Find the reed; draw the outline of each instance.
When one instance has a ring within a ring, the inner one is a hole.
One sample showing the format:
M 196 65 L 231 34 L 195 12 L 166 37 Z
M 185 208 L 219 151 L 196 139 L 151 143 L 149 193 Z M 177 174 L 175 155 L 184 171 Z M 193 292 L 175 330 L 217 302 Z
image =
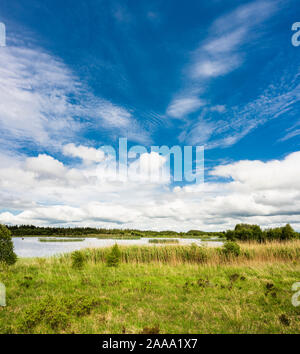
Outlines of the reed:
M 105 239 L 112 240 L 110 239 L 119 240 L 138 240 L 142 238 L 140 236 L 120 235 L 97 235 L 96 238 L 99 239 Z
M 179 242 L 179 240 L 177 239 L 149 239 L 148 243 L 163 244 L 178 244 Z
M 233 264 L 252 264 L 257 263 L 290 262 L 296 262 L 300 260 L 300 241 L 285 242 L 287 243 L 273 242 L 268 244 L 240 243 L 241 253 L 237 256 L 224 254 L 223 248 L 197 246 L 194 244 L 190 246 L 173 245 L 159 246 L 120 246 L 121 258 L 121 263 L 149 263 L 153 262 L 175 264 L 190 263 L 214 265 Z M 104 263 L 111 249 L 106 247 L 102 248 L 86 249 L 82 251 L 87 261 L 95 263 Z M 70 255 L 63 256 L 68 259 Z
M 78 238 L 69 239 L 53 238 L 39 238 L 38 242 L 81 242 L 85 240 L 86 239 Z

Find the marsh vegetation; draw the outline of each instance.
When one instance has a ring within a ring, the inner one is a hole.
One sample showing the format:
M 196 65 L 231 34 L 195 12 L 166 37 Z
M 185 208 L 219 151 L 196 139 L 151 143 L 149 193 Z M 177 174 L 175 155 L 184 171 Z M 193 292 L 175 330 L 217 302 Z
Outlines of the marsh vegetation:
M 277 240 L 261 243 L 255 240 L 239 242 L 227 241 L 222 247 L 212 248 L 199 246 L 195 244 L 188 246 L 173 244 L 146 246 L 118 246 L 80 250 L 57 257 L 45 258 L 19 259 L 15 262 L 0 262 L 0 281 L 6 285 L 7 306 L 0 308 L 0 333 L 300 333 L 300 307 L 292 306 L 292 284 L 300 280 L 300 240 L 296 238 L 288 240 Z
M 21 259 L 11 267 L 1 266 L 0 281 L 7 285 L 7 307 L 0 309 L 0 333 L 146 333 L 150 331 L 157 333 L 300 333 L 300 309 L 291 305 L 291 285 L 300 279 L 300 244 L 295 245 L 289 244 L 284 246 L 277 244 L 267 246 L 254 244 L 242 245 L 240 255 L 228 255 L 221 250 L 173 246 L 147 248 L 119 247 L 120 259 L 117 265 L 109 266 L 109 256 L 113 248 L 95 250 L 79 251 L 74 254 L 46 259 Z

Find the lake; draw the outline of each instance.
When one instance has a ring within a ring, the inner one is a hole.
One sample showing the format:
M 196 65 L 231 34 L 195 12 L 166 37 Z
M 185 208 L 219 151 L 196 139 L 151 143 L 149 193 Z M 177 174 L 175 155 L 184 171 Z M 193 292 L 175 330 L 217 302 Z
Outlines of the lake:
M 13 240 L 15 252 L 19 257 L 29 258 L 34 257 L 48 257 L 65 253 L 67 253 L 86 248 L 108 247 L 112 246 L 116 243 L 119 245 L 136 245 L 153 247 L 154 246 L 163 246 L 163 244 L 153 244 L 149 243 L 149 240 L 154 238 L 144 238 L 133 240 L 98 239 L 96 238 L 85 238 L 84 241 L 78 242 L 40 242 L 38 237 L 24 237 L 24 239 L 17 237 L 12 237 Z M 223 242 L 217 241 L 210 241 L 208 242 L 197 239 L 179 239 L 178 237 L 179 243 L 176 245 L 190 245 L 194 243 L 198 245 L 205 245 L 209 247 L 217 247 L 222 246 Z M 59 239 L 64 239 L 63 237 Z

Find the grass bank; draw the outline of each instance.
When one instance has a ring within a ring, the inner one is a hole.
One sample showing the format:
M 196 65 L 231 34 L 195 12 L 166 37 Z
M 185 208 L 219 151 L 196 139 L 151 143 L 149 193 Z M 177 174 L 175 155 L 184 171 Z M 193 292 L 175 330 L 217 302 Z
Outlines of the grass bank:
M 241 256 L 224 258 L 218 249 L 204 249 L 196 247 L 196 252 L 207 252 L 208 257 L 205 261 L 197 259 L 195 255 L 195 247 L 185 246 L 147 247 L 120 247 L 122 254 L 122 262 L 118 268 L 107 267 L 103 261 L 110 249 L 97 249 L 82 251 L 86 260 L 83 270 L 72 269 L 70 255 L 46 259 L 20 259 L 14 266 L 1 268 L 0 279 L 7 287 L 7 307 L 0 308 L 0 333 L 194 333 L 300 333 L 300 307 L 294 307 L 291 302 L 291 298 L 294 293 L 291 289 L 292 284 L 300 280 L 299 248 L 297 243 L 261 245 L 243 244 Z
M 39 242 L 81 242 L 85 240 L 86 239 L 78 238 L 67 239 L 55 238 L 39 238 Z

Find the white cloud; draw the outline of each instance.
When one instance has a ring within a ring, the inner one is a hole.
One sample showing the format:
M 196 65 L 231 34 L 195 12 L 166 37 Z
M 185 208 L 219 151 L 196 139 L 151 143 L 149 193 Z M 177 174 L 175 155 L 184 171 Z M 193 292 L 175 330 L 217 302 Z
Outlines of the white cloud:
M 257 27 L 257 25 L 261 23 L 272 16 L 278 9 L 279 1 L 275 0 L 257 0 L 239 6 L 234 10 L 220 17 L 214 22 L 212 26 L 213 30 L 217 33 L 234 33 L 238 29 Z
M 20 46 L 8 46 L 0 50 L 0 127 L 2 134 L 1 139 L 6 141 L 8 148 L 16 148 L 22 144 L 27 146 L 32 143 L 46 147 L 57 147 L 61 144 L 75 137 L 84 133 L 85 128 L 91 127 L 102 130 L 114 135 L 119 134 L 136 141 L 149 141 L 149 133 L 143 130 L 129 111 L 89 92 L 89 88 L 84 86 L 68 67 L 59 59 L 38 48 L 27 48 Z
M 216 19 L 211 25 L 207 36 L 198 46 L 191 55 L 190 62 L 184 70 L 185 76 L 185 86 L 184 90 L 186 97 L 192 97 L 201 92 L 202 97 L 205 97 L 205 89 L 212 80 L 226 75 L 241 67 L 247 59 L 246 53 L 253 44 L 265 31 L 265 21 L 269 20 L 273 14 L 280 9 L 281 1 L 263 1 L 260 0 L 237 6 L 234 10 L 224 14 Z M 291 89 L 286 87 L 283 91 L 281 85 L 273 82 L 263 95 L 243 107 L 225 107 L 218 105 L 214 108 L 203 110 L 201 115 L 202 123 L 197 125 L 194 119 L 186 119 L 187 123 L 185 128 L 186 132 L 180 134 L 179 139 L 186 137 L 185 143 L 206 143 L 206 148 L 226 147 L 234 144 L 259 125 L 277 116 L 275 109 L 277 106 L 279 114 L 289 109 L 288 105 L 284 108 L 284 98 L 291 104 Z M 214 131 L 210 132 L 208 128 L 212 125 L 210 115 L 214 112 L 224 113 L 224 117 L 215 124 Z M 179 118 L 181 114 L 175 103 L 171 101 L 167 112 Z M 197 142 L 197 127 L 201 127 L 206 121 L 204 132 L 200 134 Z M 267 100 L 272 101 L 274 107 L 268 106 Z M 277 90 L 270 92 L 276 86 Z M 274 111 L 274 117 L 270 117 Z
M 285 141 L 300 135 L 300 129 L 297 129 L 290 131 L 284 135 L 285 136 L 278 140 L 281 141 Z
M 184 119 L 186 115 L 198 110 L 199 108 L 205 104 L 205 102 L 197 97 L 191 97 L 193 96 L 189 97 L 184 97 L 175 99 L 169 106 L 167 110 L 167 113 L 170 117 Z
M 224 105 L 217 105 L 210 108 L 210 110 L 214 112 L 215 111 L 220 113 L 224 113 L 226 110 L 226 106 Z
M 284 114 L 292 110 L 295 105 L 299 103 L 300 98 L 299 94 L 298 71 L 297 67 L 290 67 L 291 74 L 286 76 L 278 72 L 272 81 L 258 97 L 243 106 L 227 107 L 223 110 L 222 106 L 216 109 L 212 108 L 203 111 L 202 117 L 202 122 L 207 122 L 206 126 L 213 126 L 212 134 L 207 135 L 206 145 L 206 149 L 211 149 L 219 147 L 228 147 L 236 143 L 252 131 L 258 127 L 273 119 L 284 118 Z M 198 140 L 195 128 L 195 123 L 187 128 L 185 134 L 186 142 L 193 144 L 203 143 L 203 135 L 200 135 Z M 298 135 L 297 129 L 293 131 L 294 127 L 288 130 L 292 131 L 280 140 L 283 141 Z M 210 116 L 215 110 L 222 114 L 222 119 L 212 120 Z
M 242 42 L 246 33 L 246 29 L 243 27 L 239 28 L 238 28 L 232 32 L 230 32 L 224 35 L 219 36 L 219 33 L 217 36 L 217 34 L 207 41 L 207 43 L 203 45 L 203 50 L 210 54 L 215 54 L 219 53 L 223 54 L 229 52 L 231 52 L 237 48 Z
M 212 122 L 206 121 L 200 118 L 190 129 L 188 132 L 184 131 L 183 132 L 179 137 L 180 142 L 181 141 L 187 141 L 192 145 L 202 145 L 207 143 L 213 134 L 213 133 L 216 128 L 216 124 Z
M 253 36 L 259 36 L 259 30 L 258 25 L 270 17 L 277 9 L 277 1 L 262 1 L 258 0 L 238 7 L 234 10 L 220 17 L 212 24 L 209 37 L 199 46 L 195 53 L 193 63 L 190 69 L 190 74 L 193 79 L 206 79 L 218 77 L 229 73 L 241 66 L 244 60 L 244 56 L 242 48 L 245 44 L 250 42 Z
M 295 152 L 282 160 L 260 161 L 240 161 L 215 167 L 210 174 L 217 180 L 208 182 L 204 185 L 189 185 L 172 189 L 171 185 L 166 181 L 162 184 L 152 183 L 146 179 L 119 181 L 102 178 L 104 171 L 100 164 L 71 168 L 49 156 L 43 155 L 25 160 L 15 158 L 9 163 L 9 157 L 4 165 L 0 166 L 0 195 L 2 208 L 6 209 L 0 214 L 0 223 L 19 223 L 45 225 L 78 225 L 105 227 L 128 227 L 144 229 L 165 229 L 186 230 L 190 229 L 223 230 L 232 227 L 238 222 L 258 223 L 265 227 L 279 225 L 290 222 L 296 229 L 300 229 L 300 183 L 298 178 L 300 171 L 300 152 Z M 144 173 L 149 172 L 149 160 L 154 161 L 154 166 L 161 168 L 165 163 L 157 156 L 148 154 L 141 158 Z M 6 211 L 12 209 L 14 213 Z
M 27 158 L 26 162 L 25 163 L 25 168 L 29 171 L 33 172 L 39 176 L 40 177 L 50 178 L 53 177 L 62 177 L 66 174 L 66 169 L 62 163 L 52 157 L 45 154 L 41 154 L 37 157 Z
M 71 143 L 63 146 L 63 151 L 64 155 L 82 159 L 83 161 L 88 162 L 102 162 L 105 158 L 105 154 L 101 149 L 97 149 L 90 147 L 88 147 L 81 145 L 76 146 L 75 144 Z
M 237 187 L 242 187 L 246 186 L 250 190 L 267 190 L 271 189 L 276 190 L 300 190 L 300 180 L 298 177 L 300 174 L 300 152 L 296 152 L 289 155 L 283 160 L 274 160 L 266 162 L 256 161 L 241 161 L 233 164 L 217 167 L 213 170 L 212 175 L 223 177 L 228 177 L 233 178 L 234 182 Z
M 237 56 L 231 55 L 231 56 L 226 59 L 228 60 L 218 59 L 211 59 L 213 60 L 208 59 L 203 61 L 199 61 L 194 65 L 192 74 L 194 78 L 204 77 L 205 78 L 216 77 L 227 74 L 228 73 L 233 70 L 239 66 L 241 62 L 241 58 Z
M 51 138 L 60 134 L 62 138 L 68 136 L 78 129 L 78 124 L 70 117 L 77 109 L 68 102 L 67 95 L 76 90 L 76 84 L 70 72 L 60 61 L 41 51 L 29 49 L 9 46 L 1 49 L 0 54 L 0 126 L 2 131 L 5 136 L 12 137 L 17 141 L 24 140 L 32 140 L 40 144 L 48 144 Z
M 156 152 L 152 152 L 150 153 L 144 153 L 140 155 L 140 157 L 129 165 L 128 176 L 129 180 L 147 183 L 170 183 L 170 171 L 166 165 L 167 159 L 166 157 L 161 155 Z

